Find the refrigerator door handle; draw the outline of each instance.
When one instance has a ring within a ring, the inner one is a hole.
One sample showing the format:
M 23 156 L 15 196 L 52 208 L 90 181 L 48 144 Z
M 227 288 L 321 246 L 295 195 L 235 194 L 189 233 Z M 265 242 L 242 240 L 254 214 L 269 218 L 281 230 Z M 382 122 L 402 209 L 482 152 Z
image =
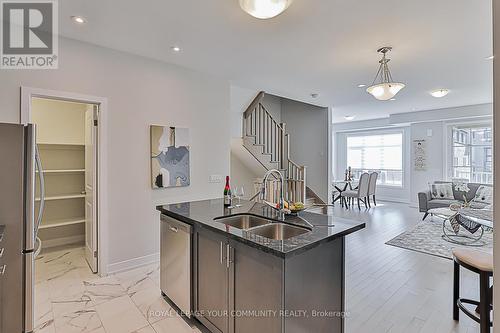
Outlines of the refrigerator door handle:
M 25 229 L 24 251 L 29 252 L 33 250 L 35 246 L 35 166 L 36 144 L 36 132 L 35 125 L 28 123 L 25 133 L 26 150 L 25 155 L 25 190 L 24 188 L 25 196 L 25 216 L 24 227 Z
M 45 205 L 45 180 L 44 173 L 38 147 L 35 143 L 35 164 L 37 171 L 38 169 L 39 187 L 40 198 L 38 215 L 36 219 L 35 226 L 34 231 L 35 229 L 34 235 L 35 243 L 38 236 L 38 232 L 42 219 L 44 211 Z M 41 245 L 39 243 L 39 248 Z M 41 249 L 36 249 L 39 250 Z

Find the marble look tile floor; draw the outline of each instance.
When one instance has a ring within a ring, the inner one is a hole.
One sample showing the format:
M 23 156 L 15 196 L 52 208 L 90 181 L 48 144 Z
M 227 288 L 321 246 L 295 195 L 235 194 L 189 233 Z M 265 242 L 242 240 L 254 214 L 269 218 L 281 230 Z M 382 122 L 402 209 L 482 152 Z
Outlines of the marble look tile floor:
M 71 247 L 57 248 L 42 252 L 35 262 L 35 275 L 36 279 L 35 292 L 35 309 L 36 333 L 185 333 L 201 332 L 196 328 L 192 328 L 179 318 L 166 302 L 162 298 L 159 287 L 159 265 L 155 264 L 120 273 L 114 274 L 104 277 L 92 274 L 84 258 L 84 248 L 76 246 Z

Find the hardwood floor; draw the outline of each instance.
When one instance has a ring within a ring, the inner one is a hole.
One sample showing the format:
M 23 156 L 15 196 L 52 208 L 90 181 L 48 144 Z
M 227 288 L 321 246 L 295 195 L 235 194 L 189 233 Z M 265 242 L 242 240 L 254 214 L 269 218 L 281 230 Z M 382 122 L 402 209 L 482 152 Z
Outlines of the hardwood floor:
M 423 332 L 427 333 L 436 332 L 442 333 L 453 332 L 470 333 L 479 331 L 478 325 L 461 313 L 459 324 L 452 320 L 452 300 L 453 262 L 449 260 L 385 245 L 387 241 L 413 226 L 421 220 L 421 213 L 405 204 L 380 202 L 378 206 L 367 210 L 354 208 L 349 210 L 343 209 L 338 205 L 329 209 L 329 213 L 336 216 L 366 221 L 366 229 L 348 236 L 346 244 L 346 293 L 348 317 L 346 321 L 346 333 L 362 333 L 395 332 L 402 333 Z M 461 292 L 463 296 L 478 299 L 478 276 L 462 269 L 461 278 Z

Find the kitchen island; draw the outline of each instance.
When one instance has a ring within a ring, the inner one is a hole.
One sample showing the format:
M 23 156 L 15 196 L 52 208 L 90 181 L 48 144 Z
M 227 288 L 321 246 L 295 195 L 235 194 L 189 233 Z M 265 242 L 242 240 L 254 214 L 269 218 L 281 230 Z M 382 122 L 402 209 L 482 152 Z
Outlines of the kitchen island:
M 241 207 L 230 209 L 224 208 L 222 199 L 216 199 L 158 206 L 161 216 L 161 287 L 163 295 L 188 317 L 193 316 L 196 322 L 214 333 L 233 333 L 260 332 L 264 333 L 343 332 L 345 312 L 345 236 L 366 227 L 364 223 L 314 213 L 302 212 L 297 216 L 286 216 L 284 221 L 278 212 L 270 207 L 259 203 L 243 201 Z

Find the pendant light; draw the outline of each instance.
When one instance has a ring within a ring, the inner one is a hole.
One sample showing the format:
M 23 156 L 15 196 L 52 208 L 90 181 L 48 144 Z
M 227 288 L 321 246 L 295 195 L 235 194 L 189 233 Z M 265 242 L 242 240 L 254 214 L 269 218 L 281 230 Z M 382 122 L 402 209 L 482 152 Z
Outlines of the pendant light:
M 239 0 L 239 4 L 243 10 L 252 16 L 261 19 L 267 19 L 275 17 L 283 12 L 289 7 L 293 0 Z
M 386 58 L 386 53 L 392 50 L 392 47 L 383 47 L 377 50 L 377 52 L 382 53 L 382 59 L 379 61 L 380 65 L 378 71 L 374 80 L 371 86 L 367 88 L 367 92 L 374 96 L 378 100 L 386 101 L 392 99 L 399 91 L 405 87 L 405 84 L 396 82 L 393 81 L 391 73 L 388 66 L 389 59 Z

